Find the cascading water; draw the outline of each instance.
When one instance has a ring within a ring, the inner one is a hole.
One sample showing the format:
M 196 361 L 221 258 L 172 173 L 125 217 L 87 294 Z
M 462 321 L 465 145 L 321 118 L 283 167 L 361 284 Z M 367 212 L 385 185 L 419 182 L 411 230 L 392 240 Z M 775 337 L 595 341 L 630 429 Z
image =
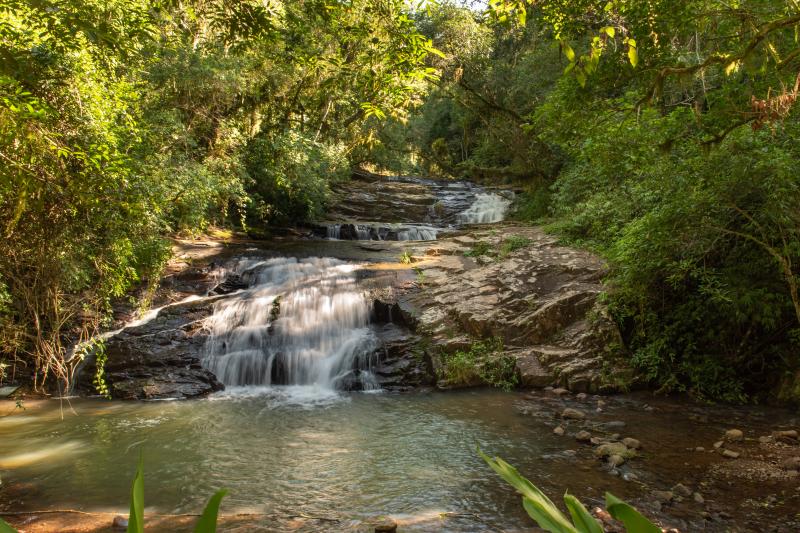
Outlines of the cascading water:
M 365 293 L 357 287 L 355 273 L 358 266 L 329 258 L 276 258 L 267 260 L 241 259 L 228 274 L 238 276 L 248 287 L 218 302 L 206 325 L 211 331 L 203 362 L 225 385 L 315 385 L 323 389 L 375 390 L 379 387 L 370 370 L 378 342 L 369 325 L 370 306 Z
M 457 216 L 457 222 L 461 224 L 474 224 L 498 222 L 503 220 L 511 204 L 511 200 L 503 196 L 492 193 L 480 193 L 476 195 L 476 201 L 467 209 Z

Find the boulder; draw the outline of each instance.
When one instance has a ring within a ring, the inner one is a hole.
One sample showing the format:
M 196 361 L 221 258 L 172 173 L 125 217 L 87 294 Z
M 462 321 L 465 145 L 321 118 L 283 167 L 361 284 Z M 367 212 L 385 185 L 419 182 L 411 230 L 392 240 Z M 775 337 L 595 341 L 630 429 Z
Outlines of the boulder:
M 738 429 L 731 429 L 727 431 L 724 436 L 724 439 L 729 442 L 739 442 L 743 440 L 744 436 L 742 431 Z
M 561 418 L 565 419 L 578 420 L 585 420 L 586 416 L 585 412 L 577 409 L 571 408 L 565 408 L 561 414 Z

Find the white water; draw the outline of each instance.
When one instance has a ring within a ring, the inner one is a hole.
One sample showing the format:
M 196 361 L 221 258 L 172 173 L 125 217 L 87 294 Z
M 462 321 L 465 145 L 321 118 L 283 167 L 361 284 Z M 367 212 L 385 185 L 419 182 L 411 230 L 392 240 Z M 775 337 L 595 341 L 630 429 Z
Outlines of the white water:
M 357 240 L 385 240 L 388 235 L 396 235 L 396 239 L 388 239 L 391 240 L 405 241 L 418 240 L 437 240 L 438 229 L 432 226 L 422 225 L 376 224 L 353 224 L 356 232 Z M 331 224 L 327 226 L 327 238 L 337 240 L 341 239 L 341 234 L 342 224 Z
M 248 284 L 249 288 L 233 294 L 217 303 L 213 314 L 205 323 L 211 332 L 203 362 L 224 384 L 234 386 L 267 385 L 301 385 L 328 392 L 343 388 L 371 390 L 379 387 L 370 370 L 378 341 L 368 326 L 370 307 L 366 294 L 357 287 L 355 273 L 358 266 L 330 258 L 315 258 L 301 259 L 283 257 L 266 260 L 242 259 L 230 270 Z
M 498 222 L 503 220 L 511 204 L 511 200 L 503 196 L 492 193 L 480 193 L 476 195 L 476 201 L 466 210 L 458 214 L 457 219 L 458 223 L 463 224 L 473 224 Z

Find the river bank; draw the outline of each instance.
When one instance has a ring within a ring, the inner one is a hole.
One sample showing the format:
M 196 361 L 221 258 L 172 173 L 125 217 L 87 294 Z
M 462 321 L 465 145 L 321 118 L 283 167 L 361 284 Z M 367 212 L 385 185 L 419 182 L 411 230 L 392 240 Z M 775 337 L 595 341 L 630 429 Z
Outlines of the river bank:
M 154 310 L 141 316 L 128 304 L 118 306 L 116 331 L 105 340 L 104 376 L 113 399 L 83 398 L 4 403 L 0 429 L 13 437 L 0 443 L 0 516 L 28 531 L 106 531 L 114 514 L 126 514 L 128 491 L 138 449 L 144 449 L 148 508 L 154 530 L 191 530 L 192 516 L 216 488 L 228 487 L 232 494 L 223 505 L 223 523 L 230 531 L 367 531 L 379 516 L 390 515 L 404 531 L 533 531 L 516 495 L 498 480 L 474 452 L 477 446 L 510 462 L 553 497 L 568 489 L 594 508 L 606 490 L 627 499 L 664 526 L 686 531 L 794 531 L 798 526 L 800 450 L 797 413 L 779 408 L 715 406 L 645 392 L 620 393 L 643 384 L 626 363 L 622 341 L 600 302 L 606 265 L 594 254 L 562 246 L 539 228 L 501 221 L 511 202 L 506 191 L 491 192 L 471 184 L 396 178 L 386 192 L 379 181 L 354 181 L 338 192 L 347 204 L 331 211 L 329 221 L 273 235 L 267 242 L 234 235 L 174 242 L 173 257 L 151 299 Z M 87 360 L 76 392 L 93 395 L 94 362 Z M 485 389 L 489 383 L 509 392 Z

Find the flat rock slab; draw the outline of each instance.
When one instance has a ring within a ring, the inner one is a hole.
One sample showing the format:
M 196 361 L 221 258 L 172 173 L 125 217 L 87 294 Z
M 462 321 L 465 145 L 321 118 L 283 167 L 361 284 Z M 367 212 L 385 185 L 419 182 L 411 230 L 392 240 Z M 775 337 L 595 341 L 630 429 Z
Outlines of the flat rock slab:
M 9 386 L 0 386 L 0 398 L 6 398 L 12 395 L 12 394 L 20 387 L 16 385 L 13 385 Z

